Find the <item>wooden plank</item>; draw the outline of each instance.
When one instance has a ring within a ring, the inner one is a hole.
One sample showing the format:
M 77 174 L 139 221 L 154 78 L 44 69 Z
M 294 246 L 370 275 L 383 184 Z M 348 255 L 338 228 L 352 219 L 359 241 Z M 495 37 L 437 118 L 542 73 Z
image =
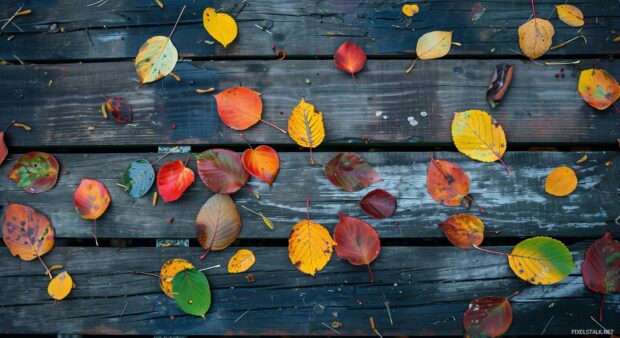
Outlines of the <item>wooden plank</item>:
M 536 143 L 573 145 L 616 144 L 620 129 L 620 120 L 613 108 L 601 112 L 587 105 L 576 92 L 580 69 L 593 66 L 594 60 L 583 60 L 581 65 L 545 67 L 530 62 L 504 60 L 516 66 L 514 79 L 504 101 L 492 112 L 485 100 L 486 92 L 496 61 L 439 60 L 419 62 L 412 75 L 405 75 L 409 60 L 370 60 L 364 71 L 358 75 L 359 92 L 349 75 L 337 69 L 331 61 L 310 61 L 239 61 L 195 63 L 179 63 L 175 71 L 183 80 L 178 82 L 171 78 L 149 85 L 139 86 L 133 64 L 129 62 L 49 65 L 0 66 L 0 99 L 5 103 L 0 110 L 0 125 L 5 125 L 13 118 L 32 125 L 33 132 L 10 131 L 8 137 L 9 145 L 30 147 L 51 146 L 124 146 L 187 144 L 245 144 L 237 132 L 224 125 L 219 118 L 212 94 L 196 94 L 195 89 L 214 87 L 219 91 L 241 84 L 261 92 L 264 103 L 263 118 L 285 128 L 291 111 L 303 96 L 323 112 L 327 134 L 324 145 L 379 144 L 452 145 L 451 130 L 452 112 L 470 109 L 482 109 L 490 111 L 504 129 L 510 146 Z M 134 108 L 134 123 L 125 125 L 117 124 L 112 118 L 104 120 L 101 113 L 102 95 L 124 97 Z M 295 145 L 289 137 L 262 123 L 243 131 L 252 143 Z M 620 65 L 616 62 L 597 62 L 597 67 L 605 68 L 613 74 L 620 74 Z M 561 68 L 565 69 L 566 78 L 555 78 Z M 88 131 L 89 126 L 97 127 L 94 131 Z
M 257 2 L 247 1 L 243 7 L 241 1 L 228 0 L 207 3 L 203 1 L 190 4 L 173 38 L 173 42 L 184 57 L 273 57 L 272 44 L 287 52 L 289 56 L 318 56 L 331 57 L 338 46 L 347 40 L 361 44 L 369 55 L 390 55 L 413 56 L 417 40 L 423 33 L 435 30 L 454 31 L 454 40 L 462 43 L 462 47 L 454 47 L 450 54 L 454 56 L 493 56 L 514 57 L 519 50 L 517 30 L 532 14 L 530 3 L 525 1 L 484 1 L 485 12 L 479 20 L 473 22 L 469 16 L 474 2 L 447 0 L 437 0 L 420 3 L 421 11 L 411 19 L 401 13 L 402 1 L 368 1 L 342 0 L 287 2 L 269 0 Z M 163 10 L 153 2 L 111 1 L 100 7 L 96 6 L 87 7 L 87 2 L 76 0 L 28 3 L 27 8 L 34 10 L 31 15 L 13 20 L 24 32 L 9 24 L 5 32 L 17 35 L 13 40 L 0 39 L 0 58 L 17 61 L 14 55 L 23 60 L 85 60 L 134 58 L 141 45 L 152 36 L 169 34 L 185 0 L 167 0 Z M 613 41 L 615 28 L 620 27 L 620 5 L 614 0 L 575 0 L 570 3 L 582 9 L 586 17 L 586 24 L 582 32 L 561 22 L 554 10 L 555 0 L 538 0 L 536 4 L 536 13 L 543 18 L 550 16 L 556 32 L 553 41 L 557 44 L 583 34 L 587 39 L 587 44 L 581 39 L 548 54 L 554 56 L 582 54 L 601 55 L 619 52 Z M 216 44 L 206 44 L 204 40 L 213 41 L 204 28 L 202 22 L 202 11 L 208 5 L 236 15 L 239 26 L 239 37 L 228 49 Z M 0 13 L 8 18 L 23 2 L 16 0 L 0 3 Z M 50 33 L 51 24 L 56 24 L 56 33 Z M 58 32 L 62 26 L 64 33 Z
M 373 335 L 367 318 L 372 315 L 382 335 L 462 335 L 462 316 L 469 302 L 475 298 L 490 295 L 508 296 L 517 290 L 521 293 L 511 299 L 514 321 L 507 335 L 539 335 L 551 318 L 545 334 L 567 336 L 571 329 L 598 329 L 590 317 L 598 318 L 601 295 L 589 291 L 583 284 L 579 268 L 563 281 L 555 285 L 535 286 L 522 281 L 512 273 L 504 257 L 472 250 L 464 251 L 450 247 L 384 247 L 373 265 L 375 282 L 371 285 L 366 267 L 351 265 L 332 256 L 332 261 L 313 278 L 297 271 L 289 261 L 286 247 L 252 248 L 258 260 L 250 270 L 257 281 L 246 283 L 245 274 L 227 274 L 227 262 L 235 248 L 210 253 L 205 261 L 197 260 L 203 250 L 196 248 L 103 248 L 58 247 L 45 257 L 47 264 L 62 264 L 72 275 L 77 286 L 65 300 L 55 303 L 46 293 L 48 280 L 37 261 L 25 262 L 11 256 L 7 249 L 1 247 L 0 292 L 0 314 L 3 318 L 2 333 L 142 334 L 277 335 L 335 335 L 332 331 L 321 324 L 338 320 L 344 325 L 337 330 L 345 335 Z M 188 259 L 200 268 L 219 264 L 223 267 L 206 271 L 212 290 L 212 306 L 205 319 L 184 315 L 174 302 L 162 293 L 156 278 L 131 274 L 134 270 L 158 273 L 164 261 L 178 257 Z M 620 313 L 620 294 L 611 294 L 606 297 L 603 309 L 605 328 L 618 330 L 620 323 L 616 319 Z M 576 262 L 582 262 L 585 243 L 570 247 Z M 390 303 L 393 326 L 389 321 L 385 303 L 386 298 Z M 509 253 L 511 247 L 489 247 Z
M 618 180 L 620 173 L 620 152 L 591 152 L 583 170 L 579 172 L 580 185 L 574 193 L 564 198 L 556 198 L 544 192 L 545 176 L 558 165 L 573 165 L 583 153 L 525 152 L 506 152 L 504 159 L 514 174 L 509 177 L 499 163 L 484 163 L 473 161 L 458 153 L 440 152 L 435 156 L 457 163 L 470 175 L 471 193 L 487 214 L 481 216 L 475 206 L 469 211 L 462 207 L 445 207 L 433 201 L 426 191 L 426 174 L 430 153 L 374 152 L 360 153 L 377 171 L 384 180 L 360 192 L 350 193 L 334 186 L 326 179 L 321 168 L 309 166 L 307 153 L 280 152 L 281 168 L 278 178 L 271 187 L 253 178 L 248 185 L 262 195 L 258 200 L 245 188 L 233 196 L 243 220 L 240 238 L 288 238 L 292 225 L 306 217 L 306 195 L 312 199 L 311 218 L 332 230 L 338 219 L 338 212 L 363 218 L 373 225 L 383 238 L 444 238 L 437 225 L 451 214 L 467 212 L 480 216 L 489 230 L 500 230 L 498 234 L 486 234 L 487 239 L 499 237 L 529 236 L 539 234 L 561 237 L 600 237 L 606 228 L 620 235 L 614 220 L 620 213 L 620 206 L 617 202 Z M 151 204 L 152 193 L 141 199 L 132 199 L 117 185 L 126 166 L 133 160 L 142 158 L 153 161 L 161 154 L 57 154 L 61 169 L 69 173 L 60 177 L 56 187 L 45 193 L 32 195 L 16 187 L 15 183 L 7 179 L 0 180 L 0 205 L 6 207 L 7 200 L 17 203 L 25 203 L 47 214 L 51 219 L 60 238 L 91 238 L 92 222 L 80 219 L 73 209 L 73 194 L 82 177 L 96 178 L 104 182 L 110 191 L 112 199 L 111 207 L 97 222 L 98 238 L 195 238 L 194 222 L 200 208 L 211 194 L 196 174 L 197 180 L 179 201 L 167 204 L 160 201 L 155 209 Z M 375 188 L 383 188 L 398 197 L 398 210 L 392 218 L 381 220 L 371 220 L 363 214 L 357 203 L 368 192 Z M 245 210 L 240 205 L 262 212 L 275 222 L 275 230 L 269 231 L 259 218 Z M 5 177 L 17 155 L 11 155 L 0 169 L 0 177 Z M 318 153 L 314 157 L 321 163 L 326 163 L 335 153 Z M 187 155 L 173 154 L 165 160 L 185 160 Z M 195 160 L 190 160 L 189 167 L 196 171 Z M 607 168 L 604 163 L 610 159 L 615 163 Z M 154 166 L 159 169 L 161 162 Z

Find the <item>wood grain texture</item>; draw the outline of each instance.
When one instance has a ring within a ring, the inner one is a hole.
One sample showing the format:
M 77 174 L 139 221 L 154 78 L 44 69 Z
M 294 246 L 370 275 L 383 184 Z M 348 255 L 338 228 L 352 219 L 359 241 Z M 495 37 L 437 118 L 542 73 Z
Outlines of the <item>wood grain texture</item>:
M 0 100 L 5 103 L 0 109 L 0 125 L 6 125 L 13 118 L 33 126 L 32 132 L 11 129 L 7 136 L 9 145 L 34 147 L 45 146 L 103 146 L 185 144 L 246 144 L 237 132 L 225 126 L 219 119 L 213 94 L 196 94 L 195 89 L 215 87 L 217 92 L 240 84 L 262 93 L 264 119 L 285 128 L 291 111 L 303 97 L 323 113 L 326 130 L 325 145 L 371 144 L 376 145 L 412 144 L 417 145 L 453 145 L 450 133 L 453 113 L 470 109 L 483 109 L 489 111 L 505 130 L 509 147 L 520 144 L 615 145 L 620 134 L 620 120 L 613 108 L 598 112 L 582 100 L 576 90 L 580 70 L 593 66 L 594 60 L 584 60 L 577 66 L 546 66 L 515 60 L 436 60 L 419 62 L 411 75 L 405 74 L 409 60 L 372 60 L 357 76 L 359 92 L 349 75 L 337 69 L 331 61 L 234 61 L 178 64 L 175 71 L 183 81 L 178 82 L 172 78 L 144 86 L 139 86 L 133 62 L 12 66 L 0 66 Z M 493 111 L 485 101 L 486 91 L 495 66 L 499 61 L 515 64 L 514 78 L 502 103 Z M 121 125 L 112 119 L 104 120 L 101 113 L 102 95 L 109 97 L 122 96 L 132 105 L 134 113 L 133 123 Z M 294 142 L 286 135 L 263 123 L 259 123 L 244 132 L 251 142 L 294 146 Z M 596 66 L 620 75 L 620 64 L 616 62 L 598 62 Z M 565 70 L 566 78 L 555 78 L 561 68 Z
M 436 0 L 420 3 L 420 12 L 412 18 L 405 17 L 401 12 L 402 1 L 361 1 L 353 0 L 299 1 L 283 2 L 278 0 L 248 1 L 242 7 L 240 0 L 190 2 L 172 41 L 184 57 L 273 57 L 272 44 L 287 52 L 289 56 L 332 56 L 337 47 L 345 41 L 351 41 L 361 45 L 369 55 L 391 55 L 414 56 L 417 39 L 424 33 L 435 30 L 454 31 L 454 40 L 462 43 L 462 47 L 453 47 L 449 55 L 466 56 L 505 56 L 514 57 L 519 50 L 517 32 L 518 27 L 529 19 L 532 13 L 528 1 L 482 1 L 486 10 L 479 20 L 473 21 L 469 18 L 474 1 Z M 27 6 L 33 14 L 13 20 L 24 32 L 11 25 L 7 26 L 6 33 L 17 35 L 13 40 L 0 39 L 0 58 L 14 60 L 16 55 L 23 60 L 85 60 L 134 58 L 143 42 L 155 35 L 168 35 L 185 0 L 167 0 L 163 9 L 149 1 L 110 1 L 104 5 L 87 7 L 88 2 L 76 0 L 30 2 Z M 559 2 L 552 0 L 538 0 L 536 4 L 536 13 L 543 18 L 550 16 L 556 32 L 553 40 L 555 44 L 568 40 L 579 34 L 585 35 L 589 43 L 579 40 L 548 54 L 557 56 L 572 54 L 604 55 L 619 52 L 613 41 L 613 30 L 620 26 L 619 3 L 613 0 L 576 0 L 570 2 L 584 12 L 586 24 L 582 32 L 559 21 L 553 7 Z M 218 44 L 206 44 L 203 40 L 214 41 L 202 26 L 202 12 L 207 5 L 230 13 L 238 19 L 239 36 L 227 49 Z M 16 0 L 0 3 L 0 13 L 8 18 L 23 2 Z M 56 24 L 56 33 L 50 33 L 51 24 Z M 65 33 L 58 32 L 62 26 Z
M 430 155 L 426 152 L 365 152 L 359 154 L 374 167 L 383 180 L 359 192 L 350 193 L 332 185 L 324 175 L 322 168 L 309 166 L 307 153 L 280 152 L 281 170 L 272 187 L 253 178 L 248 185 L 262 196 L 258 200 L 246 188 L 233 195 L 242 219 L 241 238 L 288 238 L 293 225 L 306 217 L 306 196 L 311 198 L 311 219 L 327 227 L 331 233 L 338 220 L 338 212 L 364 219 L 374 226 L 382 238 L 444 238 L 437 225 L 452 214 L 467 212 L 480 216 L 488 230 L 500 230 L 498 234 L 488 233 L 485 238 L 543 235 L 562 237 L 582 237 L 599 238 L 606 228 L 620 235 L 614 220 L 620 213 L 617 192 L 620 173 L 620 154 L 616 152 L 591 152 L 578 175 L 580 182 L 575 192 L 564 198 L 554 197 L 544 192 L 545 177 L 554 168 L 561 165 L 573 166 L 583 153 L 523 152 L 508 152 L 503 158 L 514 174 L 509 177 L 499 163 L 484 163 L 473 161 L 458 153 L 443 152 L 435 153 L 436 158 L 448 160 L 460 165 L 469 175 L 471 182 L 470 193 L 487 213 L 482 216 L 474 205 L 469 211 L 463 207 L 447 207 L 434 202 L 426 190 L 426 173 Z M 75 213 L 72 202 L 73 192 L 82 177 L 96 178 L 109 188 L 112 202 L 105 214 L 97 222 L 98 238 L 196 238 L 194 223 L 200 208 L 212 194 L 198 178 L 179 201 L 166 204 L 160 201 L 154 209 L 151 204 L 153 188 L 143 199 L 134 199 L 117 186 L 125 167 L 134 159 L 155 160 L 160 154 L 57 154 L 61 170 L 69 172 L 60 176 L 55 188 L 45 193 L 32 195 L 18 188 L 13 181 L 6 179 L 0 180 L 0 204 L 5 210 L 7 201 L 27 204 L 45 213 L 55 226 L 57 238 L 91 238 L 92 222 L 83 220 Z M 394 216 L 383 220 L 369 219 L 361 210 L 358 204 L 365 194 L 375 188 L 381 188 L 397 196 L 398 207 Z M 259 217 L 243 209 L 241 205 L 262 212 L 274 222 L 276 229 L 270 232 Z M 18 155 L 12 154 L 0 169 L 0 177 L 5 176 Z M 336 154 L 319 152 L 315 155 L 318 162 L 325 163 Z M 176 159 L 185 160 L 186 155 L 178 154 L 167 157 L 164 161 Z M 189 167 L 196 171 L 196 160 L 189 160 Z M 614 164 L 607 168 L 604 163 L 611 159 Z M 154 166 L 157 171 L 163 161 Z M 167 222 L 174 217 L 173 225 Z
M 198 260 L 202 248 L 102 248 L 58 247 L 45 257 L 47 264 L 61 264 L 70 272 L 77 287 L 64 301 L 54 302 L 45 292 L 48 280 L 39 264 L 12 258 L 6 248 L 0 248 L 0 259 L 3 263 L 0 272 L 0 314 L 3 318 L 2 333 L 133 334 L 335 335 L 322 322 L 330 325 L 334 319 L 344 324 L 338 331 L 346 335 L 373 335 L 367 318 L 372 315 L 382 335 L 462 335 L 462 316 L 469 302 L 475 298 L 489 295 L 508 296 L 517 290 L 521 293 L 511 298 L 514 320 L 508 335 L 540 334 L 550 318 L 554 317 L 545 330 L 546 334 L 567 336 L 572 328 L 597 329 L 590 316 L 597 317 L 601 295 L 589 291 L 584 285 L 578 268 L 568 277 L 556 285 L 534 286 L 522 281 L 512 273 L 504 257 L 472 250 L 466 251 L 450 247 L 384 247 L 377 260 L 372 263 L 376 282 L 369 284 L 367 267 L 351 265 L 333 255 L 330 263 L 313 279 L 296 270 L 288 260 L 286 248 L 251 248 L 257 257 L 256 264 L 249 270 L 257 281 L 246 283 L 245 274 L 226 274 L 226 262 L 235 252 L 234 248 L 219 252 L 211 252 L 205 261 Z M 186 315 L 160 290 L 157 278 L 132 274 L 133 270 L 158 273 L 164 261 L 176 257 L 185 258 L 199 268 L 220 264 L 222 267 L 206 271 L 212 290 L 213 305 L 204 319 Z M 603 325 L 609 329 L 619 330 L 620 294 L 606 296 Z M 577 264 L 583 262 L 585 242 L 570 247 Z M 384 301 L 389 302 L 394 325 L 390 325 Z M 509 253 L 511 247 L 489 247 Z

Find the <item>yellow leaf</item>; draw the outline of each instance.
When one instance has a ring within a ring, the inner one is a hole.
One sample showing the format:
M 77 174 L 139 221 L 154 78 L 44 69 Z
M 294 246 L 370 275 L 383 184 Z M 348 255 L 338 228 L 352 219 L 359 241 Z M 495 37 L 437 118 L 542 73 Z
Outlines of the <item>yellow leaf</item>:
M 263 212 L 259 213 L 263 221 L 267 227 L 271 230 L 275 229 L 274 228 L 273 222 L 268 218 L 261 213 Z
M 406 16 L 411 17 L 419 12 L 419 6 L 415 4 L 404 4 L 402 7 L 402 11 Z
M 71 277 L 65 270 L 59 274 L 51 280 L 48 286 L 48 293 L 53 299 L 57 300 L 61 300 L 65 298 L 70 292 L 73 287 L 73 282 Z
M 436 59 L 447 55 L 450 50 L 452 42 L 452 31 L 432 31 L 423 35 L 418 39 L 416 47 L 416 54 L 420 60 Z
M 225 13 L 216 13 L 215 8 L 207 7 L 203 13 L 203 24 L 208 33 L 225 47 L 235 39 L 238 31 L 236 22 L 231 16 Z
M 580 9 L 572 5 L 564 4 L 560 5 L 556 5 L 557 12 L 560 20 L 566 24 L 573 27 L 579 27 L 584 25 L 584 18 L 583 14 Z
M 510 172 L 501 159 L 506 149 L 507 144 L 504 132 L 501 126 L 495 122 L 491 116 L 487 112 L 479 110 L 470 110 L 456 113 L 452 125 L 452 137 L 455 145 L 459 151 L 473 159 L 484 162 L 492 162 L 500 160 L 510 175 Z
M 547 176 L 545 184 L 545 191 L 551 195 L 560 197 L 569 195 L 571 193 L 576 189 L 578 182 L 577 176 L 572 168 L 564 166 L 559 166 L 561 167 L 556 168 Z
M 292 111 L 288 121 L 288 132 L 291 138 L 300 146 L 308 148 L 315 148 L 321 144 L 325 136 L 322 113 L 315 110 L 314 105 L 308 103 L 302 98 L 300 102 Z
M 176 274 L 181 271 L 188 269 L 194 268 L 194 266 L 190 263 L 184 259 L 178 258 L 173 258 L 164 263 L 161 269 L 160 274 L 160 286 L 163 292 L 169 297 L 174 299 L 174 295 L 172 289 L 172 282 Z
M 580 164 L 584 162 L 587 161 L 588 157 L 587 153 L 586 155 L 584 155 L 575 163 Z
M 300 271 L 313 276 L 327 264 L 331 257 L 335 243 L 326 229 L 322 225 L 309 220 L 304 220 L 297 223 L 293 228 L 290 235 L 288 248 L 290 261 Z
M 245 249 L 241 249 L 234 255 L 233 255 L 229 261 L 228 268 L 228 273 L 241 273 L 247 271 L 255 262 L 255 256 L 252 251 Z
M 545 54 L 551 46 L 553 37 L 555 32 L 553 26 L 548 20 L 538 18 L 534 18 L 521 25 L 518 30 L 519 45 L 524 54 L 531 59 L 536 59 Z
M 141 84 L 149 83 L 161 79 L 170 73 L 174 68 L 178 60 L 178 53 L 176 48 L 168 37 L 162 36 L 154 36 L 147 40 L 141 47 L 135 60 L 135 65 Z

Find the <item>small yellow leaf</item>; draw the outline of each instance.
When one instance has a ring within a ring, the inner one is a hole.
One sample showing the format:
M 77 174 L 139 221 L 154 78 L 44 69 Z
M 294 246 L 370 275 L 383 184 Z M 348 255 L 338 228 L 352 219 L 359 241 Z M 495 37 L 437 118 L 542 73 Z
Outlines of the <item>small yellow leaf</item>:
M 184 259 L 178 258 L 174 258 L 165 262 L 162 267 L 160 273 L 160 286 L 163 292 L 170 298 L 174 298 L 172 287 L 172 281 L 177 273 L 184 270 L 194 268 L 194 266 L 190 263 Z
M 507 144 L 504 132 L 501 126 L 495 122 L 491 116 L 487 112 L 479 110 L 469 110 L 462 112 L 456 113 L 452 125 L 452 135 L 454 143 L 458 150 L 469 157 L 476 160 L 484 162 L 493 162 L 501 159 L 506 149 Z
M 550 194 L 554 196 L 561 197 L 566 196 L 573 192 L 576 189 L 578 182 L 577 176 L 572 168 L 564 166 L 559 166 L 561 167 L 556 168 L 547 176 L 545 184 L 545 191 Z
M 584 18 L 583 14 L 580 9 L 572 5 L 564 4 L 560 5 L 556 5 L 557 12 L 560 20 L 566 24 L 573 27 L 580 27 L 584 25 Z
M 215 88 L 213 87 L 206 89 L 196 89 L 196 93 L 202 94 L 209 93 L 215 91 Z
M 57 300 L 61 300 L 65 298 L 69 294 L 73 287 L 73 282 L 71 277 L 65 270 L 59 274 L 51 280 L 48 286 L 48 293 L 53 299 Z
M 333 248 L 336 244 L 333 240 L 328 231 L 322 225 L 309 220 L 302 220 L 295 225 L 292 230 L 289 239 L 289 243 L 288 247 L 290 260 L 295 267 L 302 272 L 313 276 L 325 266 L 329 261 L 333 252 Z
M 531 59 L 536 59 L 543 55 L 548 51 L 552 44 L 552 39 L 555 33 L 552 24 L 547 20 L 538 18 L 534 18 L 521 25 L 518 30 L 519 45 L 524 54 Z
M 584 155 L 575 163 L 580 164 L 584 162 L 588 159 L 588 155 L 586 155 L 588 154 Z
M 406 16 L 411 17 L 419 12 L 419 6 L 415 4 L 404 4 L 402 7 L 402 11 Z
M 160 79 L 171 73 L 175 66 L 178 60 L 178 51 L 169 38 L 165 36 L 154 36 L 147 40 L 141 47 L 135 60 L 135 65 L 141 84 L 149 83 Z
M 245 249 L 241 249 L 234 255 L 233 255 L 229 261 L 228 268 L 228 273 L 241 273 L 247 271 L 255 262 L 255 256 L 252 251 Z
M 432 31 L 423 35 L 418 39 L 416 47 L 416 54 L 420 60 L 436 59 L 444 56 L 449 53 L 452 43 L 452 31 Z
M 152 206 L 155 207 L 157 203 L 158 197 L 158 193 L 156 190 L 153 195 L 152 202 Z
M 315 110 L 314 105 L 308 103 L 302 98 L 300 102 L 292 111 L 288 121 L 288 132 L 291 138 L 300 146 L 308 148 L 315 148 L 321 144 L 325 136 L 325 132 L 323 122 L 323 117 L 321 112 Z
M 265 224 L 270 230 L 274 230 L 274 226 L 271 220 L 262 214 L 262 213 L 263 212 L 259 213 L 262 219 Z
M 238 30 L 235 20 L 229 15 L 225 13 L 216 13 L 215 8 L 207 7 L 203 13 L 203 24 L 208 33 L 225 47 L 232 42 L 236 38 Z

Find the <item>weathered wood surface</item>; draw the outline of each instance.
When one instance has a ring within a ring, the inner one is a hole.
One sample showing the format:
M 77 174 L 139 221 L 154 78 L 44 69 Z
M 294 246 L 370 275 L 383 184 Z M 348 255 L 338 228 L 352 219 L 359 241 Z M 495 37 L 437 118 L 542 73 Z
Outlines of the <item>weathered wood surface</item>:
M 359 92 L 349 75 L 337 69 L 331 61 L 238 61 L 195 63 L 179 63 L 175 71 L 183 80 L 178 82 L 171 78 L 139 87 L 132 62 L 11 66 L 0 66 L 0 98 L 4 103 L 0 109 L 0 126 L 15 118 L 34 127 L 31 133 L 11 129 L 7 137 L 10 145 L 31 147 L 50 146 L 103 146 L 183 144 L 245 144 L 238 132 L 227 127 L 220 120 L 212 94 L 196 94 L 195 89 L 214 87 L 219 91 L 241 84 L 261 92 L 264 104 L 263 118 L 285 128 L 291 111 L 303 96 L 323 112 L 327 136 L 324 145 L 362 144 L 369 141 L 371 145 L 399 144 L 452 145 L 451 128 L 453 112 L 474 109 L 489 110 L 506 132 L 509 145 L 558 144 L 583 146 L 600 144 L 615 145 L 620 134 L 620 120 L 613 108 L 598 112 L 582 100 L 576 90 L 580 70 L 594 66 L 595 60 L 583 60 L 579 66 L 546 66 L 515 60 L 502 60 L 516 65 L 514 79 L 503 102 L 493 112 L 485 101 L 486 91 L 495 65 L 503 61 L 457 60 L 439 60 L 419 62 L 411 75 L 405 75 L 409 60 L 372 60 L 358 76 Z M 120 125 L 111 118 L 104 120 L 101 113 L 102 95 L 124 97 L 134 108 L 133 124 Z M 262 122 L 243 132 L 252 143 L 295 145 L 290 138 Z M 598 62 L 598 66 L 620 74 L 620 65 L 616 62 Z M 555 78 L 561 68 L 565 68 L 566 78 Z M 88 131 L 89 126 L 97 127 L 94 131 Z
M 488 230 L 500 230 L 498 234 L 487 234 L 486 238 L 541 235 L 561 237 L 580 237 L 599 238 L 607 227 L 616 234 L 620 233 L 613 220 L 620 215 L 618 200 L 618 182 L 620 174 L 620 152 L 591 152 L 578 175 L 580 182 L 576 191 L 567 197 L 559 199 L 544 192 L 545 177 L 554 168 L 561 165 L 578 166 L 573 164 L 584 154 L 568 152 L 507 152 L 504 157 L 514 176 L 508 176 L 500 164 L 476 162 L 458 153 L 438 152 L 435 157 L 455 162 L 469 174 L 471 182 L 470 193 L 487 213 L 483 216 L 474 205 L 469 211 L 463 207 L 446 207 L 435 202 L 426 191 L 426 175 L 430 152 L 370 152 L 360 153 L 377 171 L 383 180 L 360 192 L 350 193 L 332 185 L 325 177 L 322 168 L 308 165 L 308 153 L 294 152 L 280 152 L 281 170 L 272 188 L 254 178 L 248 184 L 262 196 L 258 200 L 245 188 L 233 195 L 243 222 L 240 238 L 288 238 L 292 225 L 306 217 L 306 195 L 311 198 L 311 218 L 332 230 L 338 219 L 338 212 L 366 219 L 376 228 L 382 238 L 444 238 L 437 225 L 451 214 L 467 212 L 480 216 Z M 132 160 L 144 158 L 153 162 L 161 154 L 57 154 L 62 170 L 69 173 L 61 175 L 55 188 L 43 194 L 29 194 L 19 188 L 9 179 L 0 180 L 0 205 L 6 207 L 7 200 L 27 204 L 45 213 L 51 218 L 59 238 L 91 238 L 92 222 L 81 219 L 73 209 L 73 194 L 82 177 L 96 178 L 105 183 L 111 193 L 112 201 L 110 208 L 97 222 L 98 238 L 195 238 L 194 222 L 200 208 L 212 194 L 196 174 L 197 180 L 180 200 L 167 204 L 160 200 L 154 209 L 151 204 L 153 191 L 142 199 L 133 199 L 115 184 L 121 181 L 122 172 Z M 358 201 L 373 188 L 383 188 L 398 197 L 398 210 L 392 218 L 371 221 L 359 208 Z M 259 217 L 243 209 L 240 204 L 262 212 L 275 222 L 275 231 L 268 230 Z M 18 155 L 11 155 L 0 169 L 0 177 L 5 177 Z M 314 156 L 320 163 L 327 163 L 336 153 L 318 153 Z M 185 160 L 188 155 L 174 154 L 155 165 L 156 171 L 166 161 L 176 159 Z M 196 163 L 192 158 L 188 166 L 196 171 Z M 614 164 L 608 167 L 603 163 L 611 159 Z M 175 223 L 168 224 L 172 217 Z
M 227 261 L 234 253 L 236 248 L 210 253 L 204 262 L 197 259 L 203 253 L 201 248 L 102 248 L 58 247 L 45 257 L 47 264 L 61 264 L 70 272 L 77 286 L 65 300 L 56 303 L 46 293 L 48 280 L 37 261 L 25 262 L 11 256 L 6 248 L 0 248 L 0 258 L 3 263 L 0 269 L 0 315 L 3 319 L 0 332 L 7 333 L 143 334 L 175 334 L 334 335 L 333 331 L 320 324 L 339 320 L 343 325 L 338 331 L 346 335 L 373 335 L 367 318 L 372 315 L 382 335 L 462 335 L 462 314 L 471 300 L 488 295 L 508 296 L 517 290 L 521 293 L 511 298 L 514 321 L 507 335 L 538 335 L 544 330 L 546 334 L 567 336 L 571 329 L 598 329 L 590 317 L 598 318 L 599 306 L 602 295 L 591 292 L 584 285 L 578 268 L 567 278 L 556 285 L 535 286 L 518 279 L 509 268 L 505 257 L 472 250 L 466 251 L 450 247 L 384 247 L 373 265 L 375 282 L 370 284 L 366 266 L 353 266 L 333 255 L 330 263 L 313 278 L 297 271 L 289 261 L 286 248 L 250 248 L 256 253 L 256 264 L 250 269 L 257 281 L 246 283 L 245 274 L 230 274 L 226 272 Z M 200 268 L 219 264 L 223 267 L 206 271 L 212 290 L 213 305 L 204 319 L 183 314 L 174 302 L 161 292 L 157 279 L 147 276 L 133 275 L 133 271 L 158 272 L 164 261 L 176 257 L 188 259 Z M 603 309 L 605 328 L 620 330 L 620 294 L 607 295 Z M 586 242 L 570 247 L 576 264 L 582 262 Z M 389 302 L 394 325 L 390 325 L 384 301 Z M 489 247 L 509 253 L 511 247 Z
M 332 56 L 337 47 L 346 40 L 361 44 L 369 55 L 404 55 L 413 57 L 418 36 L 433 30 L 454 31 L 454 40 L 462 43 L 462 47 L 453 47 L 450 56 L 516 56 L 519 50 L 517 28 L 529 19 L 532 13 L 529 1 L 481 1 L 486 10 L 479 20 L 471 21 L 470 14 L 474 1 L 436 0 L 420 3 L 421 11 L 412 18 L 406 18 L 401 12 L 402 1 L 284 1 L 274 0 L 244 2 L 233 0 L 209 2 L 202 1 L 190 3 L 172 40 L 183 57 L 273 57 L 272 44 L 287 52 L 289 56 Z M 153 1 L 111 1 L 100 7 L 86 5 L 94 1 L 40 1 L 28 3 L 26 7 L 34 11 L 31 15 L 18 18 L 14 21 L 24 32 L 11 25 L 7 27 L 5 37 L 0 40 L 0 58 L 16 61 L 15 55 L 23 60 L 42 61 L 134 58 L 142 44 L 149 38 L 156 35 L 168 35 L 185 1 L 179 0 L 166 0 L 164 9 L 160 9 Z M 576 0 L 570 2 L 582 10 L 586 18 L 586 25 L 581 32 L 560 22 L 554 9 L 557 0 L 540 0 L 535 2 L 537 15 L 543 18 L 550 16 L 556 33 L 553 39 L 555 45 L 581 34 L 586 36 L 588 43 L 581 39 L 548 54 L 554 56 L 582 54 L 601 55 L 619 52 L 613 40 L 620 25 L 620 6 L 616 0 Z M 204 40 L 213 41 L 204 28 L 202 22 L 202 12 L 208 5 L 233 14 L 237 18 L 239 29 L 237 40 L 226 49 L 217 44 L 206 44 Z M 17 0 L 0 2 L 0 14 L 8 19 L 23 2 Z M 11 34 L 17 35 L 12 41 L 5 38 Z M 50 33 L 50 27 L 54 23 L 56 33 Z M 263 31 L 260 27 L 268 28 L 269 32 Z

